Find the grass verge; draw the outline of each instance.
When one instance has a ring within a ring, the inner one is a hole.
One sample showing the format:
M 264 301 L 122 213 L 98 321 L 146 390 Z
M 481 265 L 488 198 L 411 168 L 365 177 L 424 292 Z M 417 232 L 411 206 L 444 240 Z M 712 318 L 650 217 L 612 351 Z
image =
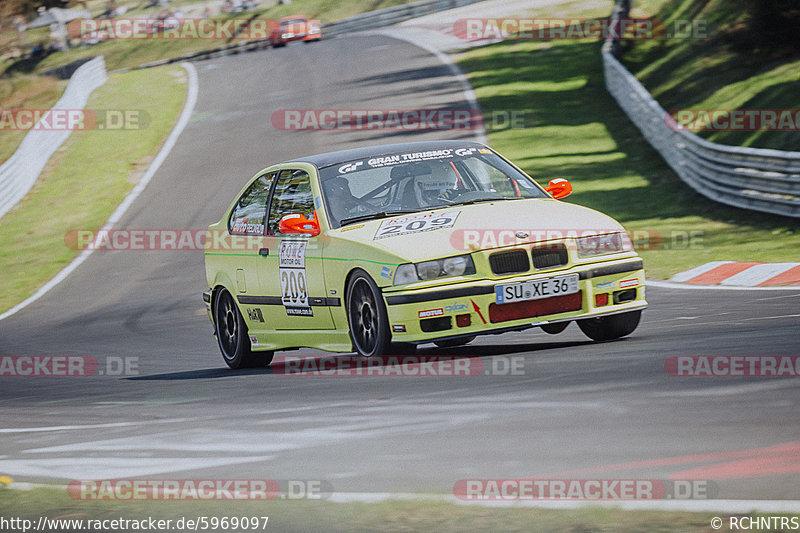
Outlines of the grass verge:
M 640 41 L 632 43 L 622 59 L 665 109 L 798 109 L 800 105 L 800 49 L 796 45 L 800 40 L 788 41 L 777 36 L 779 20 L 770 19 L 771 30 L 758 29 L 755 2 L 731 2 L 723 0 L 648 0 L 634 3 L 638 8 L 631 13 L 638 17 L 653 17 L 665 21 L 667 28 L 675 28 L 675 21 L 689 21 L 697 30 L 687 38 Z M 725 144 L 800 151 L 800 135 L 797 130 L 771 131 L 740 131 L 700 131 L 698 135 L 712 141 Z
M 37 488 L 29 491 L 0 490 L 0 516 L 32 520 L 35 525 L 40 517 L 85 520 L 127 519 L 131 520 L 154 519 L 173 520 L 173 526 L 182 516 L 192 520 L 201 517 L 269 517 L 266 529 L 259 527 L 258 531 L 307 532 L 319 531 L 338 532 L 413 532 L 417 531 L 442 533 L 477 531 L 572 533 L 576 532 L 661 533 L 712 532 L 709 526 L 713 513 L 641 511 L 586 507 L 572 510 L 552 510 L 517 507 L 489 507 L 417 500 L 400 500 L 377 503 L 337 503 L 303 500 L 278 500 L 263 502 L 200 502 L 82 501 L 70 499 L 63 489 Z M 227 527 L 215 530 L 229 532 L 254 530 Z M 726 527 L 719 531 L 729 531 Z
M 94 129 L 74 132 L 50 160 L 39 179 L 25 198 L 3 217 L 0 226 L 0 269 L 4 274 L 4 289 L 0 294 L 0 312 L 5 311 L 32 294 L 74 258 L 78 253 L 65 245 L 65 233 L 71 229 L 100 227 L 135 184 L 172 129 L 185 100 L 187 78 L 184 69 L 176 65 L 115 75 L 92 94 L 87 109 L 107 109 L 140 110 L 142 117 L 148 117 L 142 129 Z
M 48 76 L 41 76 L 22 75 L 12 77 L 0 78 L 0 110 L 25 109 L 48 109 L 54 106 L 63 93 L 67 85 L 68 80 L 61 80 Z M 17 149 L 28 131 L 24 130 L 13 130 L 3 129 L 0 133 L 0 164 L 6 161 Z
M 800 260 L 800 224 L 796 220 L 727 207 L 700 196 L 682 182 L 643 138 L 605 89 L 599 42 L 562 41 L 558 42 L 504 42 L 471 50 L 460 55 L 457 61 L 467 74 L 479 100 L 485 118 L 490 119 L 494 113 L 524 112 L 524 126 L 518 128 L 496 127 L 487 119 L 491 145 L 515 162 L 542 184 L 554 177 L 564 176 L 574 184 L 575 192 L 566 201 L 597 209 L 617 219 L 629 230 L 640 230 L 651 239 L 639 241 L 637 247 L 644 258 L 649 277 L 662 279 L 709 261 L 727 260 L 775 262 Z

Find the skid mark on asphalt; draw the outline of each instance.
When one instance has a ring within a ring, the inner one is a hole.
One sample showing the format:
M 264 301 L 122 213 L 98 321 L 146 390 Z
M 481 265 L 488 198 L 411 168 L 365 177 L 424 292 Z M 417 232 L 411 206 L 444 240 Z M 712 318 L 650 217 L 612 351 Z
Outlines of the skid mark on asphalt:
M 411 432 L 437 432 L 450 425 L 464 426 L 486 420 L 490 415 L 468 413 L 454 414 L 446 408 L 431 409 L 421 401 L 415 414 L 411 415 L 401 424 L 390 420 L 386 413 L 395 409 L 350 404 L 360 412 L 359 416 L 338 416 L 326 417 L 323 426 L 295 430 L 297 423 L 308 422 L 308 418 L 279 420 L 288 428 L 259 431 L 243 431 L 238 428 L 225 428 L 226 418 L 196 420 L 188 419 L 167 432 L 149 433 L 141 432 L 131 436 L 102 440 L 81 440 L 64 444 L 26 449 L 0 461 L 0 472 L 18 476 L 76 479 L 97 478 L 118 478 L 189 471 L 249 463 L 268 463 L 275 460 L 277 453 L 327 447 L 352 441 L 362 442 L 366 439 L 378 436 L 391 438 Z M 231 450 L 231 443 L 252 443 L 235 458 L 225 457 Z

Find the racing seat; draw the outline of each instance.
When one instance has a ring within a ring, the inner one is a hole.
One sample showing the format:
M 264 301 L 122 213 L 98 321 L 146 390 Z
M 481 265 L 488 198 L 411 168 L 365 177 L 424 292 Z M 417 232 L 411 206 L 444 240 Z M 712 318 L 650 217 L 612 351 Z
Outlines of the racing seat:
M 350 189 L 348 180 L 340 176 L 338 176 L 328 180 L 323 183 L 328 211 L 332 219 L 330 222 L 332 227 L 338 226 L 341 220 L 348 217 L 352 209 L 357 205 L 358 200 L 352 193 Z
M 420 208 L 415 189 L 415 181 L 412 173 L 410 164 L 406 164 L 393 167 L 390 174 L 390 178 L 392 182 L 396 182 L 400 184 L 398 187 L 399 193 L 397 197 L 404 209 L 416 209 Z

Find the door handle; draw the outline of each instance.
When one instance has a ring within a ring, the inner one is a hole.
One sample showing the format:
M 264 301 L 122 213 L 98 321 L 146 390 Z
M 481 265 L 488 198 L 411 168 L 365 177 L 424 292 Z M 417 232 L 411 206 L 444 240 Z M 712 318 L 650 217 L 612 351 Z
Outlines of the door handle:
M 269 254 L 269 249 L 267 248 L 260 248 L 258 252 L 260 256 L 268 256 Z

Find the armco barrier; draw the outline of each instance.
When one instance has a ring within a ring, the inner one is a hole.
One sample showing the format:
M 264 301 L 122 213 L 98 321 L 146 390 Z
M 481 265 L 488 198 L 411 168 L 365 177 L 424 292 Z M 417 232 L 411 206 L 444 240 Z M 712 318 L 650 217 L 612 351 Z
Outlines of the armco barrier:
M 674 124 L 670 127 L 666 121 L 667 113 L 636 78 L 615 58 L 614 49 L 618 43 L 608 40 L 601 49 L 606 88 L 629 118 L 682 180 L 699 193 L 715 201 L 742 208 L 793 217 L 800 217 L 800 152 L 739 147 L 712 143 Z M 619 1 L 611 17 L 626 18 L 627 13 Z
M 49 131 L 32 129 L 25 137 L 16 151 L 0 168 L 0 218 L 4 215 L 25 196 L 35 183 L 47 162 L 53 154 L 70 135 L 70 130 Z M 70 80 L 64 93 L 52 109 L 83 109 L 87 103 L 89 95 L 97 88 L 104 84 L 107 78 L 103 57 L 97 57 L 78 68 Z

